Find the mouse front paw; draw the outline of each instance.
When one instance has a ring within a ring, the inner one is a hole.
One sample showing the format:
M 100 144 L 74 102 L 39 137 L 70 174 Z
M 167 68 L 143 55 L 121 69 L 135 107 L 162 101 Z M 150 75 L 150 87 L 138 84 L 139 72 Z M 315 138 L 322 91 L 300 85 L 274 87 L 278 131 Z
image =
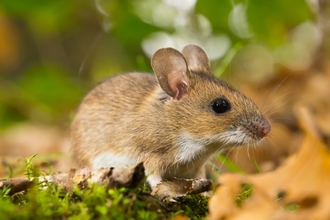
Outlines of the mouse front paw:
M 175 202 L 175 198 L 183 197 L 192 194 L 204 193 L 212 189 L 212 183 L 210 180 L 206 179 L 199 178 L 191 179 L 187 179 L 175 178 L 172 180 L 164 180 L 162 181 L 154 187 L 152 189 L 151 195 L 155 196 L 161 199 L 166 201 Z

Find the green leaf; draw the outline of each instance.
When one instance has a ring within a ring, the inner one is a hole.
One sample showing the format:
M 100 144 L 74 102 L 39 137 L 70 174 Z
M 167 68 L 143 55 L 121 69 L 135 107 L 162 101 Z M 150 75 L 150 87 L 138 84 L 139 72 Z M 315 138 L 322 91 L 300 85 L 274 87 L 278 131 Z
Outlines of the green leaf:
M 231 161 L 227 156 L 223 154 L 219 154 L 217 157 L 218 160 L 227 168 L 232 172 L 241 173 L 245 173 L 242 169 Z

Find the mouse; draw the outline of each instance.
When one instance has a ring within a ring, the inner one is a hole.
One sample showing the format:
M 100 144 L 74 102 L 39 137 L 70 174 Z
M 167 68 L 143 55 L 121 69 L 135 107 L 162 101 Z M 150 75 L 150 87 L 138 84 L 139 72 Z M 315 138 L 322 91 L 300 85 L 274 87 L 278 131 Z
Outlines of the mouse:
M 245 145 L 258 145 L 265 139 L 271 130 L 271 124 L 252 100 L 230 85 L 212 74 L 210 68 L 210 62 L 206 53 L 200 46 L 191 44 L 184 47 L 181 52 L 173 48 L 162 48 L 155 52 L 151 59 L 151 64 L 154 74 L 137 72 L 130 72 L 113 76 L 103 81 L 93 88 L 83 99 L 71 124 L 70 131 L 71 149 L 74 161 L 81 166 L 87 166 L 94 170 L 103 167 L 127 167 L 143 162 L 148 184 L 152 189 L 163 181 L 178 178 L 188 179 L 205 177 L 204 165 L 209 160 L 223 150 L 235 148 Z

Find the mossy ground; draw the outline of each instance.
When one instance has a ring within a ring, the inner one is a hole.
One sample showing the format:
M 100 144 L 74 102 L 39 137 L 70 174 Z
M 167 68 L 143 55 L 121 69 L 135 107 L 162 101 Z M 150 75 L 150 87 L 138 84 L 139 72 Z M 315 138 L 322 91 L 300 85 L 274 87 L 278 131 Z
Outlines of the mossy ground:
M 100 219 L 123 219 L 127 220 L 132 219 L 171 219 L 177 215 L 181 215 L 186 216 L 190 219 L 204 219 L 208 212 L 207 198 L 201 195 L 190 195 L 186 197 L 180 198 L 175 203 L 171 202 L 163 202 L 152 196 L 145 185 L 141 182 L 140 186 L 133 189 L 124 188 L 112 189 L 107 189 L 101 185 L 90 185 L 90 187 L 82 190 L 75 186 L 73 192 L 63 192 L 62 189 L 51 184 L 46 185 L 35 182 L 33 186 L 29 190 L 9 196 L 10 189 L 6 188 L 0 190 L 0 220 L 19 219 Z M 34 155 L 26 160 L 25 167 L 25 175 L 28 179 L 29 177 L 41 175 L 32 163 Z
M 0 195 L 0 219 L 4 220 L 9 219 L 170 219 L 174 216 L 179 214 L 184 215 L 192 219 L 203 219 L 207 213 L 207 199 L 200 195 L 188 196 L 180 199 L 175 203 L 164 203 L 151 196 L 140 188 L 132 189 L 123 188 L 106 190 L 104 186 L 94 185 L 88 189 L 81 190 L 76 186 L 73 193 L 64 193 L 59 189 L 51 185 L 45 189 L 36 183 L 33 187 L 26 192 L 13 195 L 12 197 L 8 195 L 8 189 L 1 190 Z

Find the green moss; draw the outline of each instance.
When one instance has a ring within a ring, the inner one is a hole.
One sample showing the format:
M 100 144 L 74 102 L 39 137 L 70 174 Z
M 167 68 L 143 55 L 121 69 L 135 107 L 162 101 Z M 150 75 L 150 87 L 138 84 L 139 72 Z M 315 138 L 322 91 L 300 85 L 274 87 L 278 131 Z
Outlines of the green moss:
M 283 209 L 286 211 L 292 212 L 296 212 L 300 209 L 300 205 L 295 203 L 289 203 L 291 204 L 287 204 L 283 206 Z
M 245 183 L 241 185 L 241 191 L 237 196 L 236 200 L 236 204 L 239 206 L 241 206 L 244 201 L 251 197 L 251 196 L 253 192 L 253 186 L 249 183 Z
M 201 219 L 205 218 L 208 212 L 208 201 L 207 197 L 198 194 L 194 195 L 189 195 L 185 197 L 179 198 L 177 203 L 172 203 L 168 204 L 175 210 L 179 210 L 174 213 L 175 215 L 180 214 L 185 215 L 189 217 L 189 219 Z
M 8 189 L 1 190 L 0 207 L 0 219 L 4 220 L 9 219 L 126 219 L 169 219 L 178 214 L 186 215 L 193 219 L 200 219 L 206 216 L 207 212 L 207 199 L 200 195 L 188 196 L 180 199 L 175 203 L 163 203 L 152 197 L 148 194 L 143 192 L 140 188 L 134 189 L 123 188 L 106 190 L 104 186 L 94 185 L 89 189 L 81 190 L 76 186 L 73 193 L 67 193 L 63 194 L 62 190 L 50 185 L 47 189 L 43 189 L 37 184 L 25 193 L 17 194 L 13 196 L 8 196 Z
M 65 192 L 60 188 L 50 183 L 46 184 L 35 181 L 33 186 L 25 192 L 17 193 L 10 197 L 10 188 L 4 188 L 0 190 L 0 220 L 13 219 L 86 219 L 123 219 L 127 220 L 134 219 L 170 219 L 179 214 L 188 216 L 191 219 L 200 219 L 205 217 L 208 212 L 208 202 L 207 198 L 201 195 L 191 195 L 177 199 L 177 202 L 163 202 L 150 195 L 150 192 L 144 184 L 134 189 L 123 188 L 115 189 L 107 189 L 101 185 L 91 185 L 87 188 L 82 190 L 77 186 L 74 187 L 73 192 Z M 36 155 L 25 160 L 25 176 L 30 179 L 33 176 L 41 175 L 36 166 L 32 165 Z

